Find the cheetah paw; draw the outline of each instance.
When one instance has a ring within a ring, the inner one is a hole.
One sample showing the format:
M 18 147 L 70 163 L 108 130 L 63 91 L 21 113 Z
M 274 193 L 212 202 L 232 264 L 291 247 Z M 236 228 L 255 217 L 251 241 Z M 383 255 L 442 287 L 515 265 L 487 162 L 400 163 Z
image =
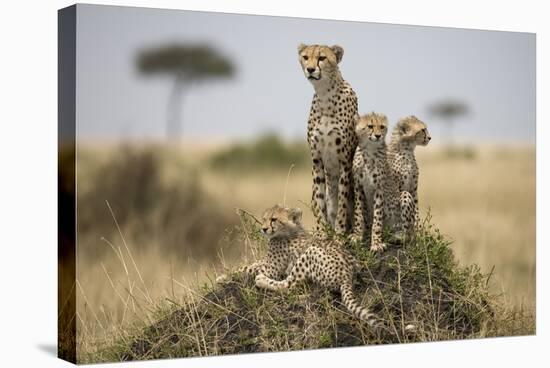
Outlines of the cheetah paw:
M 223 274 L 221 275 L 217 277 L 216 276 L 215 282 L 218 283 L 225 283 L 223 282 L 227 281 L 228 277 L 226 274 Z
M 260 288 L 267 289 L 269 288 L 269 284 L 268 279 L 265 275 L 261 274 L 260 274 L 256 276 L 255 281 L 255 285 Z
M 407 237 L 405 232 L 403 231 L 397 231 L 393 234 L 392 235 L 391 240 L 393 243 L 400 244 L 404 244 L 406 241 Z
M 386 245 L 386 244 L 382 242 L 377 242 L 379 243 L 373 243 L 370 248 L 371 251 L 374 252 L 381 252 L 385 250 L 387 246 Z

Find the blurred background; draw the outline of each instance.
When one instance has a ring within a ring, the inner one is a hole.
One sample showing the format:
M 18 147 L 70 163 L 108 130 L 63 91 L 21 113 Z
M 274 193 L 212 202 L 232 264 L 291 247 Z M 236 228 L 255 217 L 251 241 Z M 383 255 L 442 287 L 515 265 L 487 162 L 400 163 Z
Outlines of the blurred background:
M 265 208 L 281 202 L 306 209 L 311 195 L 310 160 L 306 141 L 306 125 L 313 89 L 300 70 L 297 54 L 298 43 L 340 44 L 345 50 L 340 71 L 358 94 L 360 112 L 385 112 L 393 126 L 401 117 L 413 114 L 426 122 L 433 138 L 429 146 L 416 149 L 420 168 L 420 204 L 423 216 L 430 212 L 434 224 L 454 241 L 452 246 L 460 264 L 478 263 L 486 273 L 492 272 L 493 289 L 517 307 L 535 308 L 535 35 L 529 34 L 350 22 L 87 5 L 77 5 L 77 153 L 79 318 L 123 319 L 130 299 L 120 293 L 135 289 L 138 296 L 155 299 L 174 292 L 172 279 L 208 279 L 209 272 L 240 261 L 244 246 L 232 230 L 239 222 L 234 208 L 242 208 L 258 216 Z M 312 216 L 305 210 L 305 225 L 312 226 Z M 148 289 L 131 283 L 137 276 Z

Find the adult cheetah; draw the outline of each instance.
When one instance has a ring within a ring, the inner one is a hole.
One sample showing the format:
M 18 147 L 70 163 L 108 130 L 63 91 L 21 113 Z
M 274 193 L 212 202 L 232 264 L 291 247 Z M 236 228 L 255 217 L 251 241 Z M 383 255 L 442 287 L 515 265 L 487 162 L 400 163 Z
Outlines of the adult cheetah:
M 409 116 L 399 120 L 393 131 L 390 143 L 388 147 L 388 159 L 394 180 L 398 183 L 399 191 L 408 191 L 412 196 L 414 205 L 415 219 L 415 223 L 418 224 L 419 220 L 418 193 L 418 185 L 419 171 L 414 152 L 417 145 L 426 146 L 431 140 L 426 124 L 414 116 Z
M 387 225 L 398 237 L 405 237 L 411 234 L 414 219 L 413 200 L 411 194 L 407 191 L 400 191 L 391 173 L 386 154 L 386 145 L 385 140 L 388 122 L 385 115 L 372 112 L 359 118 L 357 123 L 356 132 L 358 139 L 358 146 L 356 150 L 353 165 L 355 196 L 354 229 L 352 238 L 359 240 L 366 238 L 370 228 L 371 242 L 370 250 L 375 251 L 383 251 L 386 247 L 382 239 L 383 226 Z
M 375 319 L 368 309 L 359 305 L 353 295 L 353 279 L 358 263 L 347 251 L 328 239 L 319 240 L 309 236 L 301 224 L 301 210 L 296 208 L 288 208 L 278 205 L 264 211 L 262 219 L 262 232 L 268 239 L 268 253 L 264 259 L 242 269 L 246 273 L 255 276 L 256 286 L 264 289 L 275 290 L 290 288 L 303 279 L 309 279 L 324 287 L 340 291 L 343 303 L 352 315 L 374 325 Z
M 345 234 L 350 226 L 353 213 L 353 195 L 352 162 L 357 142 L 354 132 L 357 109 L 357 97 L 350 85 L 342 78 L 338 65 L 342 59 L 344 51 L 341 46 L 307 45 L 301 44 L 298 48 L 299 60 L 305 76 L 311 83 L 315 91 L 308 120 L 307 139 L 311 153 L 313 168 L 312 209 L 316 218 L 317 230 L 323 229 L 327 225 L 331 226 L 338 234 Z

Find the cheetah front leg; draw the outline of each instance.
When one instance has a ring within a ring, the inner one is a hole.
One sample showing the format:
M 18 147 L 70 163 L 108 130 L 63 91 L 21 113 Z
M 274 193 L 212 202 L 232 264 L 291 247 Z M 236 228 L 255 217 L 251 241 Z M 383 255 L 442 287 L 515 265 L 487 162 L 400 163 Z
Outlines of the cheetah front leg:
M 386 248 L 386 244 L 383 243 L 382 235 L 383 231 L 384 205 L 384 195 L 383 188 L 377 187 L 374 193 L 374 198 L 372 220 L 371 243 L 370 250 L 375 252 L 382 251 Z
M 361 241 L 365 238 L 366 226 L 366 219 L 365 215 L 366 213 L 367 199 L 363 188 L 360 182 L 355 181 L 354 186 L 355 199 L 354 206 L 354 222 L 352 236 L 352 241 Z
M 339 175 L 333 173 L 327 172 L 326 176 L 327 180 L 326 184 L 327 186 L 327 221 L 334 229 L 337 218 L 337 213 L 339 200 L 338 196 L 339 190 L 338 185 L 339 179 Z
M 255 279 L 255 283 L 257 287 L 264 289 L 275 291 L 276 290 L 292 288 L 296 283 L 301 281 L 305 279 L 308 271 L 306 266 L 307 262 L 308 256 L 307 252 L 300 256 L 293 267 L 291 271 L 285 279 L 280 281 L 274 279 L 263 274 L 258 274 Z
M 412 184 L 408 184 L 403 178 L 403 173 L 399 176 L 401 177 L 399 185 L 401 192 L 408 191 L 412 196 L 413 209 L 414 217 L 414 227 L 419 226 L 420 222 L 420 219 L 418 203 L 418 178 L 414 180 Z
M 416 184 L 411 194 L 413 199 L 414 213 L 414 226 L 417 227 L 420 225 L 420 215 L 418 203 L 418 185 Z
M 269 277 L 277 277 L 280 272 L 272 265 L 263 261 L 258 261 L 249 265 L 243 266 L 237 269 L 237 273 L 242 273 L 250 277 L 254 277 L 260 274 L 263 274 Z M 230 277 L 226 274 L 222 274 L 217 277 L 216 280 L 217 283 L 222 283 L 226 281 Z
M 347 231 L 349 223 L 348 214 L 352 205 L 353 196 L 352 158 L 344 162 L 340 162 L 340 173 L 338 185 L 337 217 L 335 224 L 335 230 L 337 234 L 345 234 Z
M 250 276 L 256 276 L 261 274 L 273 278 L 277 277 L 281 273 L 276 268 L 276 267 L 269 263 L 263 261 L 259 261 L 249 265 L 240 268 L 238 271 L 246 274 Z
M 401 221 L 403 234 L 405 235 L 405 239 L 412 237 L 415 225 L 415 215 L 416 217 L 415 208 L 415 204 L 413 196 L 410 192 L 406 191 L 402 191 L 400 194 L 400 199 Z
M 312 197 L 312 210 L 316 220 L 316 224 L 315 231 L 323 231 L 327 225 L 327 216 L 326 193 L 326 182 L 324 166 L 321 158 L 313 156 L 313 160 L 312 178 L 313 176 Z

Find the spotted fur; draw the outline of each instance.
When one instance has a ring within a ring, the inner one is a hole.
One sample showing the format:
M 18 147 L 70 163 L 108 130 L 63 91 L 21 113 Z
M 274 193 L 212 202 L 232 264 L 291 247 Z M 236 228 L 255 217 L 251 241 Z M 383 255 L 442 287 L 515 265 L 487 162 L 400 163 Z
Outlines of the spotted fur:
M 342 59 L 344 50 L 341 46 L 305 45 L 301 44 L 298 48 L 299 60 L 303 71 L 306 77 L 312 84 L 315 91 L 309 115 L 307 139 L 311 153 L 313 182 L 312 189 L 312 209 L 315 216 L 318 231 L 329 225 L 339 234 L 346 233 L 350 228 L 353 211 L 353 194 L 352 161 L 357 142 L 354 132 L 355 120 L 357 113 L 357 98 L 351 86 L 342 78 L 338 65 Z
M 354 226 L 353 237 L 359 240 L 367 239 L 370 228 L 371 243 L 370 250 L 375 251 L 382 251 L 387 247 L 382 238 L 384 224 L 401 237 L 405 237 L 411 234 L 412 226 L 414 221 L 413 198 L 407 190 L 400 191 L 392 176 L 387 159 L 385 138 L 387 133 L 387 119 L 385 115 L 372 112 L 358 119 L 356 130 L 359 144 L 356 150 L 353 165 L 355 196 Z
M 414 152 L 417 145 L 425 146 L 430 142 L 431 138 L 427 128 L 426 124 L 413 115 L 399 120 L 392 133 L 392 137 L 388 149 L 388 159 L 394 180 L 398 183 L 399 191 L 407 191 L 411 194 L 413 198 L 415 217 L 415 224 L 418 224 L 419 218 L 418 195 L 418 185 L 419 171 Z
M 304 252 L 310 237 L 301 224 L 302 211 L 297 208 L 286 208 L 277 204 L 275 206 L 266 210 L 262 217 L 262 232 L 268 239 L 268 245 L 267 254 L 264 259 L 245 267 L 240 270 L 254 276 L 261 274 L 278 279 L 284 277 L 289 273 L 300 254 Z
M 361 306 L 354 298 L 352 288 L 353 277 L 358 263 L 347 251 L 340 247 L 333 241 L 327 239 L 321 240 L 310 237 L 304 230 L 301 224 L 301 210 L 293 208 L 287 208 L 277 205 L 265 211 L 262 221 L 262 231 L 268 239 L 268 252 L 266 258 L 250 266 L 245 267 L 243 271 L 255 276 L 255 282 L 258 287 L 270 290 L 286 289 L 305 279 L 309 279 L 324 287 L 341 291 L 343 304 L 353 315 L 372 324 L 375 320 L 367 308 Z

